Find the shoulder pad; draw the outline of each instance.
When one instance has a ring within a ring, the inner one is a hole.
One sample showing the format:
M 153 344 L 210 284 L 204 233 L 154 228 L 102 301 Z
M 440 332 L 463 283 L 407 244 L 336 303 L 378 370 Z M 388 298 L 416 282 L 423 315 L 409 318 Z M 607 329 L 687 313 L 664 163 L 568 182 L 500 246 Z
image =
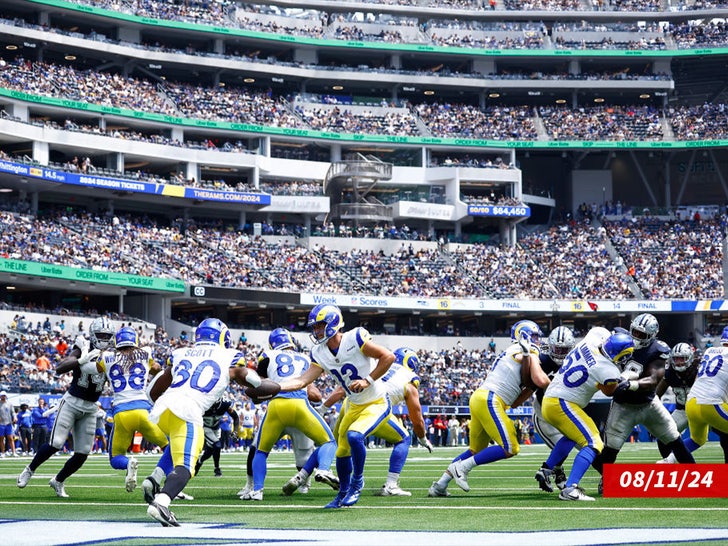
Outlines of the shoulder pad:
M 654 349 L 660 352 L 666 353 L 670 353 L 670 348 L 666 343 L 661 340 L 657 340 L 656 339 L 653 345 Z

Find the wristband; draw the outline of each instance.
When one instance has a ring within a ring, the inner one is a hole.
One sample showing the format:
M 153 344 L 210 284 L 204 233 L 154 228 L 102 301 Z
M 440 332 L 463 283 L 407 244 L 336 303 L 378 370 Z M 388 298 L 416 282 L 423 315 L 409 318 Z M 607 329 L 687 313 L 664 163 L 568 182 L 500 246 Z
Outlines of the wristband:
M 632 380 L 631 382 L 630 380 L 630 385 L 628 390 L 633 391 L 634 391 L 638 390 L 639 386 L 639 385 L 638 381 L 636 381 Z
M 254 388 L 260 387 L 262 380 L 258 373 L 254 370 L 249 368 L 248 367 L 246 376 L 245 381 Z
M 370 376 L 372 375 L 368 375 L 363 379 L 368 382 L 370 386 L 374 384 L 375 380 Z

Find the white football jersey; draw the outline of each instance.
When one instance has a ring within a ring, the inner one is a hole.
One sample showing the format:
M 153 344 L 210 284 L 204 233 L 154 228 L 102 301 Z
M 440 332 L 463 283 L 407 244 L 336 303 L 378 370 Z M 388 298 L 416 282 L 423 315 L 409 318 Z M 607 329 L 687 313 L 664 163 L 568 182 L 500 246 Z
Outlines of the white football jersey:
M 376 366 L 376 361 L 363 354 L 362 348 L 372 338 L 366 328 L 358 327 L 343 333 L 337 353 L 333 354 L 326 343 L 314 345 L 311 350 L 311 359 L 314 364 L 318 365 L 333 376 L 344 389 L 349 398 L 350 402 L 359 405 L 369 403 L 381 398 L 385 395 L 382 382 L 378 381 L 358 393 L 354 393 L 348 388 L 352 381 L 366 378 Z
M 712 347 L 706 350 L 700 362 L 696 379 L 689 393 L 688 400 L 694 398 L 700 404 L 714 404 L 728 403 L 728 347 L 718 346 L 720 347 Z
M 384 384 L 385 390 L 389 398 L 392 405 L 404 403 L 406 390 L 407 385 L 418 377 L 413 371 L 403 366 L 393 363 L 388 372 L 379 380 Z
M 568 354 L 559 370 L 555 375 L 545 392 L 544 397 L 553 397 L 571 401 L 584 409 L 598 389 L 596 385 L 619 381 L 620 370 L 609 358 L 603 355 L 597 346 L 593 345 L 587 340 L 583 340 Z
M 298 352 L 294 350 L 283 350 L 265 349 L 258 358 L 259 368 L 267 362 L 265 374 L 270 380 L 280 384 L 289 379 L 301 376 L 306 371 L 311 367 L 311 361 L 309 356 Z M 295 391 L 278 393 L 277 397 L 294 398 L 301 398 L 308 399 L 306 388 Z
M 230 377 L 229 368 L 234 367 L 239 361 L 244 365 L 244 355 L 233 349 L 226 349 L 216 344 L 197 344 L 191 347 L 175 349 L 170 356 L 170 365 L 172 369 L 172 381 L 170 386 L 156 402 L 149 418 L 155 423 L 167 408 L 179 418 L 203 427 L 203 415 L 220 397 L 229 385 Z
M 519 344 L 514 344 L 510 346 L 497 357 L 486 378 L 479 388 L 488 390 L 497 394 L 506 405 L 510 406 L 520 394 L 522 390 L 521 381 L 521 363 L 515 360 L 515 356 L 523 354 L 523 350 Z M 537 348 L 532 348 L 532 352 L 537 352 Z
M 145 347 L 129 351 L 125 351 L 114 349 L 105 351 L 101 354 L 97 363 L 106 375 L 113 391 L 114 407 L 117 411 L 124 404 L 137 401 L 146 402 L 146 407 L 149 408 L 147 395 L 145 391 L 147 376 L 153 362 L 150 349 Z M 128 357 L 129 362 L 125 362 Z

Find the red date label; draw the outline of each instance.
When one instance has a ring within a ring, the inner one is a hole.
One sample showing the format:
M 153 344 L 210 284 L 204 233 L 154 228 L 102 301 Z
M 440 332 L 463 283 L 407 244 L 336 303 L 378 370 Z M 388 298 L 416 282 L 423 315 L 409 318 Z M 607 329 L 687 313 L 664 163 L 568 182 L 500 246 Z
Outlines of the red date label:
M 604 466 L 603 483 L 603 497 L 650 497 L 654 498 L 685 497 L 728 497 L 728 464 L 608 464 Z

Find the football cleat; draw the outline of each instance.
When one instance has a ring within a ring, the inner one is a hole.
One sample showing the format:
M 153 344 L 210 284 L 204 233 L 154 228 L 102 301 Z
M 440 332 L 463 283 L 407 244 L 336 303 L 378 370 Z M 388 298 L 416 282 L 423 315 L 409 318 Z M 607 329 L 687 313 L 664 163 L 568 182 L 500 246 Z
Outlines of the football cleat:
M 594 501 L 595 499 L 585 494 L 585 492 L 578 486 L 570 486 L 561 491 L 559 495 L 559 500 L 572 501 Z
M 168 507 L 165 507 L 154 501 L 148 505 L 147 514 L 154 519 L 160 522 L 163 526 L 168 527 L 172 526 L 179 527 L 180 525 L 173 512 L 170 511 Z
M 310 476 L 298 489 L 299 493 L 304 494 L 304 495 L 309 493 L 310 489 Z
M 675 453 L 670 453 L 666 458 L 656 461 L 657 464 L 677 464 L 677 460 L 675 455 L 673 454 Z
M 154 500 L 155 496 L 159 493 L 161 489 L 160 485 L 156 482 L 151 475 L 143 480 L 141 487 L 143 492 L 144 500 L 147 504 L 151 504 Z
M 411 492 L 403 490 L 399 485 L 400 484 L 396 483 L 387 483 L 378 491 L 377 496 L 412 496 Z
M 333 489 L 338 491 L 340 484 L 339 478 L 331 472 L 327 470 L 317 470 L 314 475 L 314 480 L 320 483 L 323 483 L 329 486 Z
M 128 461 L 125 481 L 125 485 L 127 492 L 132 493 L 136 488 L 137 484 L 137 480 L 138 460 L 134 457 L 129 457 Z
M 566 486 L 567 481 L 567 477 L 564 471 L 562 466 L 555 466 L 553 470 L 555 483 L 559 490 L 563 490 Z
M 352 506 L 357 503 L 360 497 L 365 484 L 363 478 L 358 479 L 353 479 L 347 492 L 346 495 L 341 502 L 341 506 Z
M 222 477 L 223 474 L 222 473 L 220 468 L 219 467 L 214 469 L 214 477 Z
M 55 490 L 57 496 L 61 498 L 69 498 L 69 495 L 65 491 L 64 482 L 57 481 L 55 477 L 49 481 L 49 486 Z
M 468 472 L 464 469 L 462 465 L 462 461 L 455 461 L 448 466 L 447 471 L 453 478 L 456 484 L 464 491 L 468 492 L 470 489 L 467 479 Z
M 249 483 L 246 483 L 246 484 L 242 489 L 237 492 L 237 496 L 241 498 L 248 494 L 249 493 L 253 490 L 253 485 Z
M 437 481 L 434 481 L 430 487 L 428 491 L 428 497 L 448 497 L 452 495 L 449 492 L 446 487 L 442 487 Z
M 182 491 L 183 492 L 178 493 L 175 499 L 180 500 L 186 500 L 191 501 L 195 498 L 191 495 L 187 494 Z
M 20 489 L 26 487 L 31 478 L 35 473 L 27 466 L 26 466 L 17 479 L 17 485 Z
M 343 507 L 342 502 L 346 495 L 346 491 L 340 491 L 333 500 L 323 507 L 325 509 L 337 509 Z
M 260 490 L 255 490 L 251 491 L 242 497 L 241 496 L 241 500 L 245 500 L 262 501 L 263 499 L 263 491 L 262 489 Z
M 539 485 L 540 489 L 546 492 L 553 492 L 554 490 L 552 483 L 552 478 L 554 474 L 553 470 L 550 469 L 544 466 L 542 466 L 535 475 L 535 479 L 536 479 Z
M 306 482 L 306 478 L 299 473 L 297 473 L 287 482 L 286 482 L 282 488 L 283 495 L 289 496 L 293 494 L 297 490 Z

